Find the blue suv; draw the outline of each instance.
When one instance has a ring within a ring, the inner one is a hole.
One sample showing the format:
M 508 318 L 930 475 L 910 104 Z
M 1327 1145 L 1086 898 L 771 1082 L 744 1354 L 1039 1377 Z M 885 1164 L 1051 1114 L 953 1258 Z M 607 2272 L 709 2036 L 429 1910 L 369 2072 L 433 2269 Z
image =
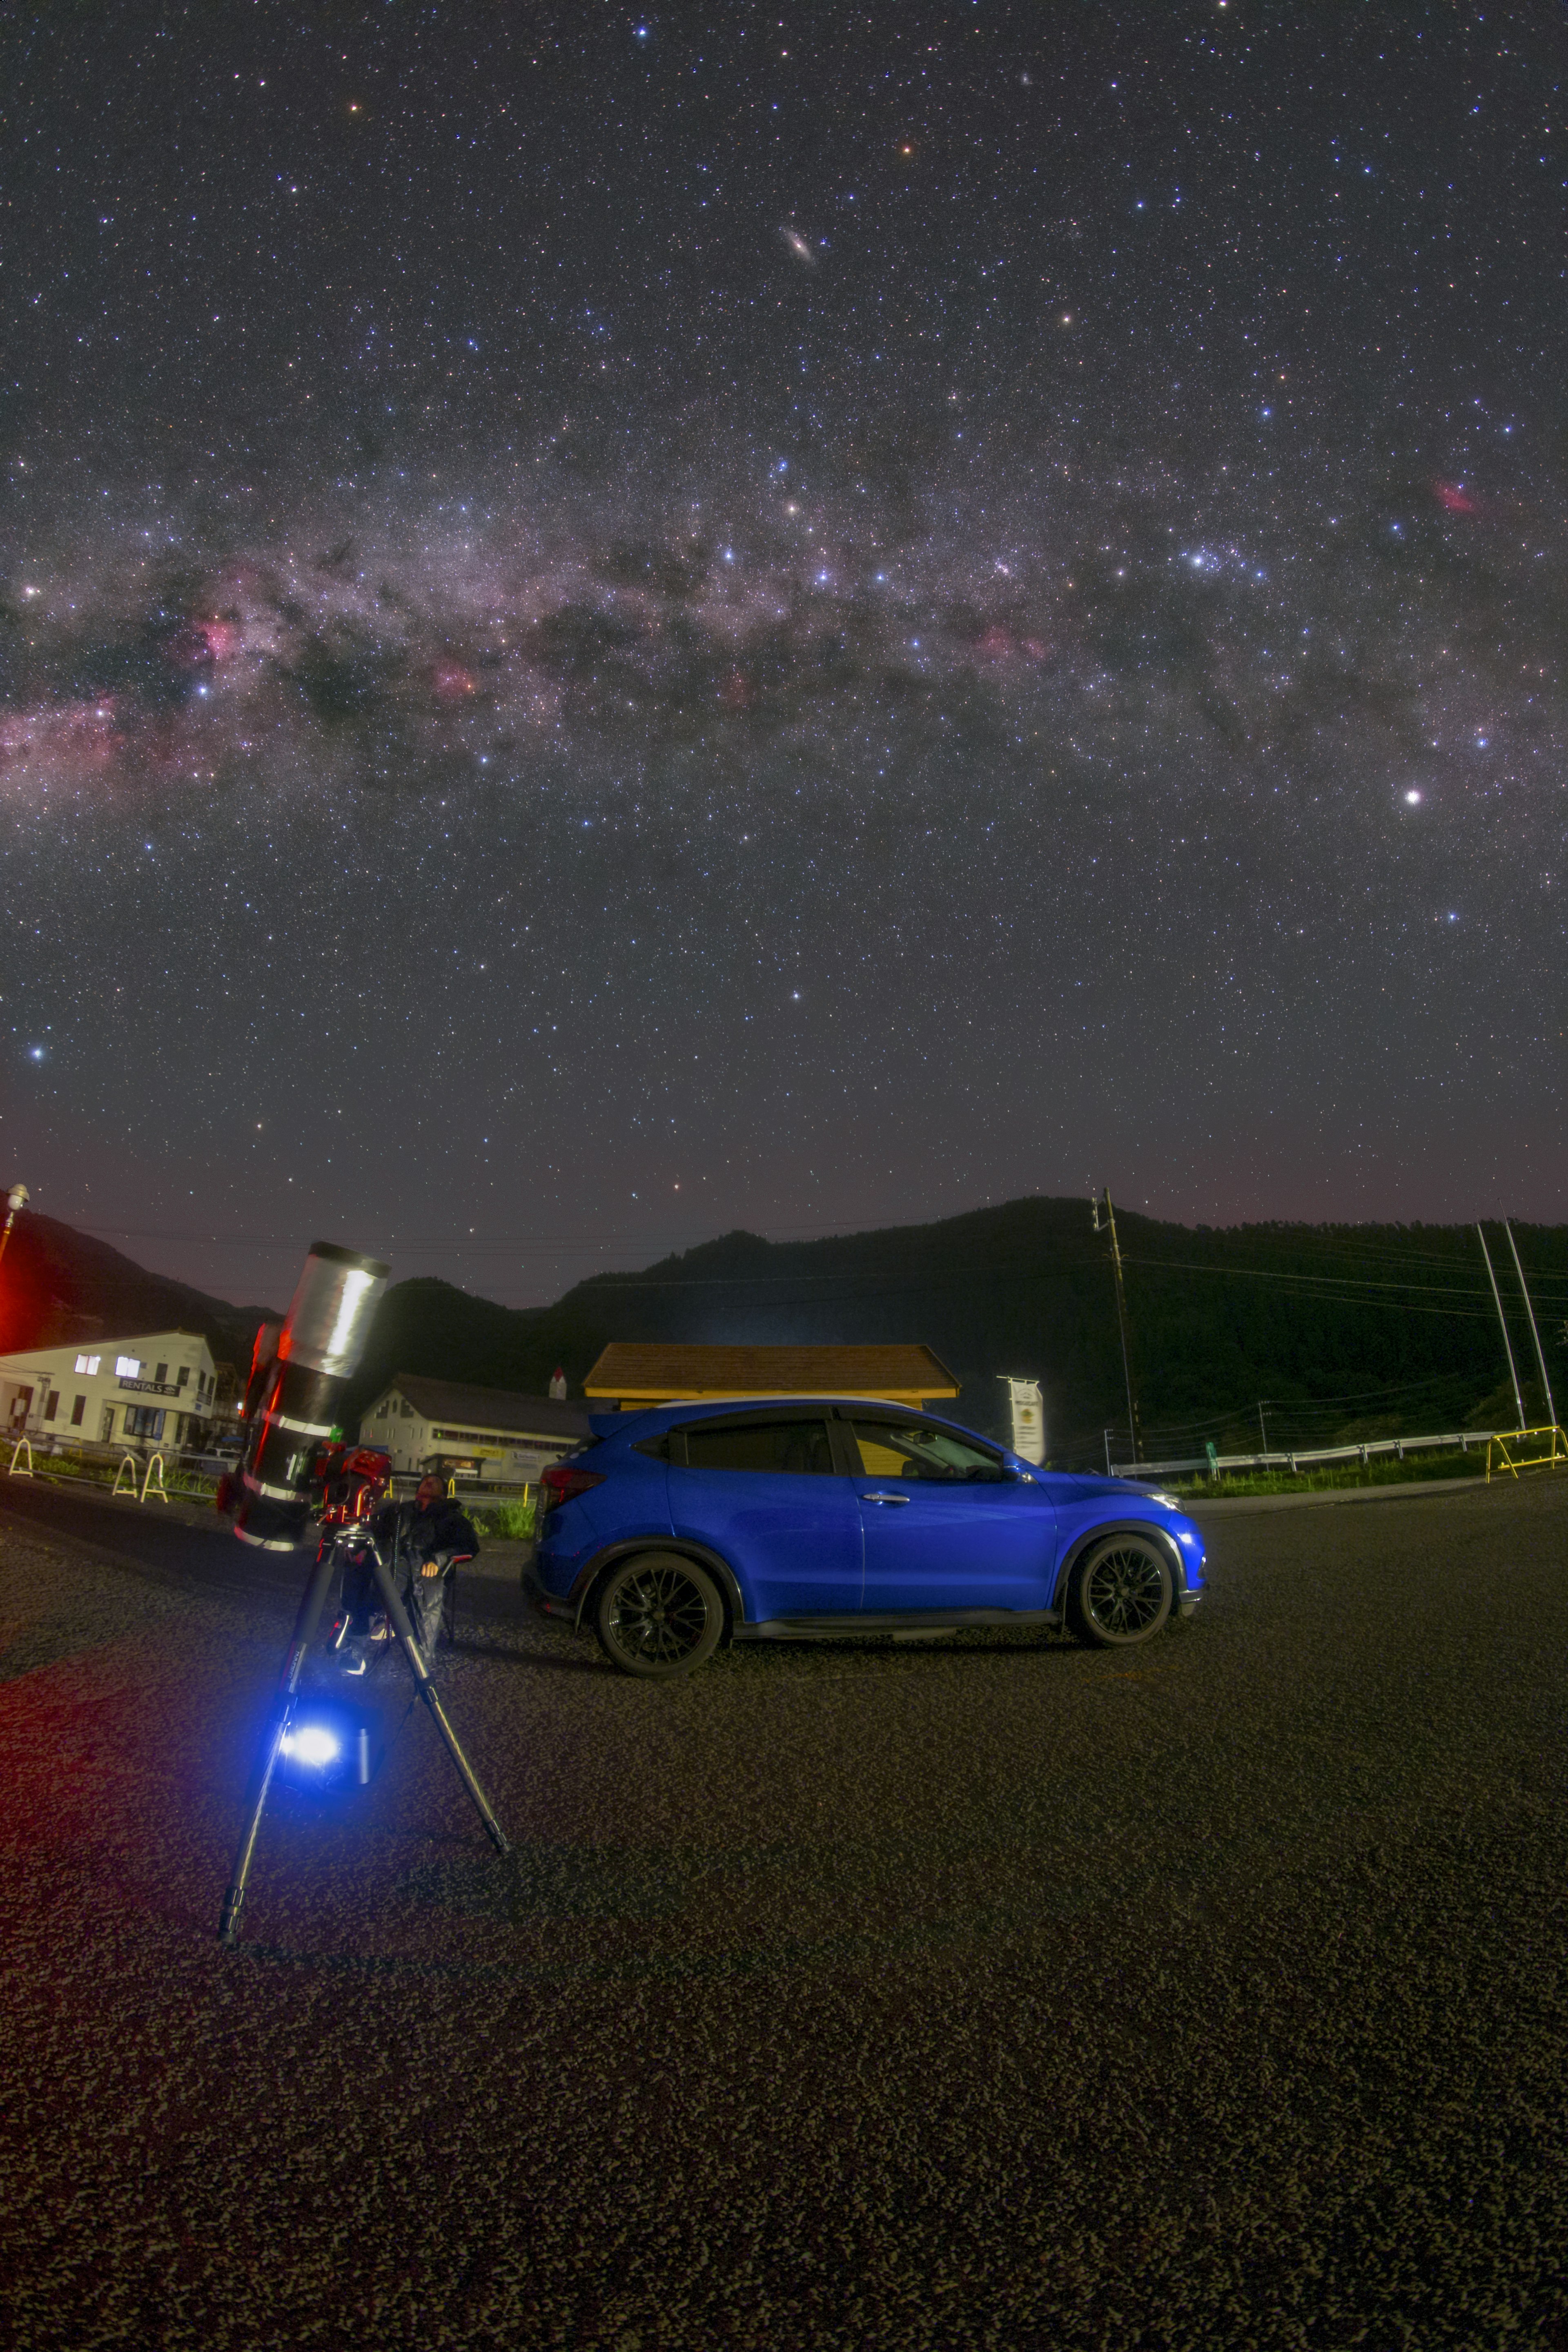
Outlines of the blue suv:
M 591 1417 L 592 1442 L 542 1475 L 539 1541 L 527 1578 L 541 1614 L 574 1629 L 588 1623 L 615 1665 L 639 1677 L 664 1678 L 691 1671 L 727 1641 L 933 1633 L 973 1626 L 1070 1626 L 1083 1640 L 1113 1647 L 1142 1643 L 1194 1607 L 1203 1589 L 1204 1546 L 1197 1527 L 1165 1496 L 1114 1479 L 1044 1472 L 959 1424 L 885 1401 L 797 1396 L 658 1408 Z

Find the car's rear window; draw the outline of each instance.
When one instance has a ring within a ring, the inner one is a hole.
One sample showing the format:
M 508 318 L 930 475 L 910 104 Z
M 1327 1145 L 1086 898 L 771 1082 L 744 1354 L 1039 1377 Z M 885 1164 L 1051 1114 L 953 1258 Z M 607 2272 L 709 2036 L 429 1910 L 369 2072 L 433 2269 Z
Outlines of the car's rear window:
M 773 1421 L 746 1421 L 739 1423 L 710 1421 L 691 1423 L 670 1432 L 669 1461 L 696 1469 L 784 1475 L 834 1475 L 836 1466 L 826 1418 L 795 1417 Z

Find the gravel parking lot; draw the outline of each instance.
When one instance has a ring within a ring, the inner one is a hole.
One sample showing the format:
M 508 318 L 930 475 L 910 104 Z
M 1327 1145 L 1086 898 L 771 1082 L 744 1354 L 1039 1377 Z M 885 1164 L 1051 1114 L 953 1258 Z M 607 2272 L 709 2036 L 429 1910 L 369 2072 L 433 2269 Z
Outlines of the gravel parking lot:
M 239 1952 L 215 1943 L 244 1779 L 305 1564 L 280 1572 L 208 1528 L 36 1492 L 0 1492 L 4 2193 L 2 2341 L 20 2347 L 1534 2347 L 1568 2352 L 1567 1987 L 1568 1479 L 1335 1507 L 1215 1514 L 1207 1598 L 1193 1622 L 1131 1656 L 1026 1635 L 733 1651 L 685 1684 L 647 1687 L 523 1618 L 505 1580 L 468 1579 L 447 1704 L 517 1850 L 493 1858 L 424 1717 L 407 1721 L 373 1789 L 334 1806 L 285 1794 L 268 1811 Z

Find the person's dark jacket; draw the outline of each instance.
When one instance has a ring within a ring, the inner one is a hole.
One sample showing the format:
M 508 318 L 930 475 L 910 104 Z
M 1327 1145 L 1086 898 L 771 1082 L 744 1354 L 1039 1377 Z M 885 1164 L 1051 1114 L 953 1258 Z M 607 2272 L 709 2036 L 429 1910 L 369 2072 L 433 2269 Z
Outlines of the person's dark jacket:
M 413 1502 L 384 1506 L 372 1521 L 372 1530 L 390 1563 L 395 1545 L 401 1564 L 418 1567 L 433 1558 L 447 1568 L 455 1559 L 473 1558 L 480 1551 L 480 1541 L 472 1523 L 455 1498 L 444 1497 L 430 1508 L 423 1511 Z

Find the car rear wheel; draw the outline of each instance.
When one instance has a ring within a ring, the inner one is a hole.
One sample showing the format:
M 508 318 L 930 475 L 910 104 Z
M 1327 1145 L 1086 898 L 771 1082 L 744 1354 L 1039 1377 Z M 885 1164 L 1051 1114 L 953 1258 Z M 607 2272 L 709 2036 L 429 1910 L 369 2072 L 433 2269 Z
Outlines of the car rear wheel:
M 1163 1627 L 1170 1616 L 1173 1599 L 1173 1579 L 1169 1562 L 1159 1544 L 1137 1535 L 1117 1534 L 1090 1546 L 1073 1570 L 1068 1613 L 1075 1633 L 1096 1646 L 1130 1646 L 1151 1638 Z
M 614 1567 L 600 1588 L 595 1620 L 597 1637 L 608 1659 L 622 1671 L 644 1678 L 668 1679 L 689 1672 L 705 1661 L 717 1647 L 723 1630 L 723 1604 L 712 1579 L 692 1560 L 675 1554 L 647 1553 L 632 1557 Z

